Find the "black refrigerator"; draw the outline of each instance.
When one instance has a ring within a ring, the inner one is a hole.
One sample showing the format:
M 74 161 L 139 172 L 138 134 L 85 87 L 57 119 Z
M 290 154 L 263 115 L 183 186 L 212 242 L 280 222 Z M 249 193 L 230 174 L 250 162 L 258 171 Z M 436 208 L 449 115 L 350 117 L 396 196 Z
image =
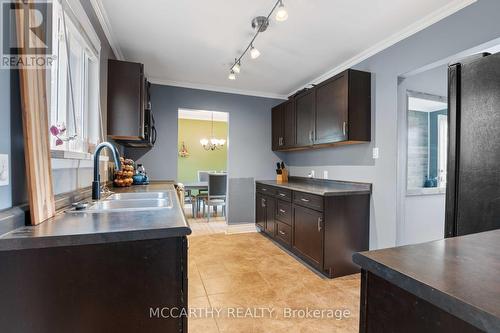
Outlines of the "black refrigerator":
M 445 237 L 452 237 L 486 231 L 500 228 L 500 53 L 491 55 L 482 54 L 468 58 L 449 66 L 448 77 L 448 101 L 449 105 L 448 128 L 448 155 L 447 178 Z

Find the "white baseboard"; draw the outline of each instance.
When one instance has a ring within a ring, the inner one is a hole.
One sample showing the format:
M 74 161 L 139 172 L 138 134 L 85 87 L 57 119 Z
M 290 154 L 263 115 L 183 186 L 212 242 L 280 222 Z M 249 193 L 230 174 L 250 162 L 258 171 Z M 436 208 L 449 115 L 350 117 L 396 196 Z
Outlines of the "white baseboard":
M 255 223 L 244 223 L 246 224 L 242 224 L 228 225 L 226 229 L 226 234 L 230 234 L 247 233 L 257 232 L 258 231 L 255 225 Z

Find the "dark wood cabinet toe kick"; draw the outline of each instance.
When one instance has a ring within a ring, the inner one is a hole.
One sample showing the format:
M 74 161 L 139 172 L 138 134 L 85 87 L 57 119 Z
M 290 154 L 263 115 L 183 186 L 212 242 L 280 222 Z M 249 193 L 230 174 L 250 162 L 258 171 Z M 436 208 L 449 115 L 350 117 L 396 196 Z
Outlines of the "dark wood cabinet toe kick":
M 319 190 L 317 179 L 310 184 L 316 193 L 308 193 L 307 188 L 307 182 L 271 185 L 256 182 L 256 225 L 259 230 L 294 254 L 320 273 L 330 278 L 338 277 L 359 272 L 361 268 L 352 262 L 351 256 L 355 252 L 369 250 L 369 226 L 370 184 L 363 184 L 368 186 L 368 190 L 363 192 L 358 189 L 347 189 L 346 183 L 339 184 L 332 181 L 323 181 L 321 189 L 326 189 L 322 196 Z M 346 189 L 344 192 L 338 188 Z

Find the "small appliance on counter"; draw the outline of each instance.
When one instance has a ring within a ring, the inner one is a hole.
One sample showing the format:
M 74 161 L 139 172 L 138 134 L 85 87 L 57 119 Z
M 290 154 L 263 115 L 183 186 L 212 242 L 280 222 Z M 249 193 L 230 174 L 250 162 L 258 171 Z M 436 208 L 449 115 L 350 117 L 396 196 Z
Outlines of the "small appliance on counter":
M 287 183 L 288 181 L 288 169 L 285 168 L 284 162 L 279 163 L 278 161 L 277 166 L 276 172 L 277 174 L 277 183 Z
M 148 185 L 149 183 L 149 179 L 146 173 L 144 166 L 141 164 L 137 164 L 136 174 L 133 177 L 133 184 L 136 185 Z

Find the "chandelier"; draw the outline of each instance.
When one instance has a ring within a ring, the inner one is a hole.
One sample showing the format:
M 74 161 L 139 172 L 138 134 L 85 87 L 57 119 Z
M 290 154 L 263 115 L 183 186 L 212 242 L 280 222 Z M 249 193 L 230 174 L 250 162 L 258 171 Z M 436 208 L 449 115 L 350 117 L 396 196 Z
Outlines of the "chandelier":
M 210 139 L 208 139 L 204 138 L 200 140 L 200 142 L 204 149 L 208 151 L 220 150 L 224 147 L 226 140 L 224 139 L 219 139 L 215 138 L 214 133 L 214 127 L 213 112 L 211 112 L 211 134 Z

